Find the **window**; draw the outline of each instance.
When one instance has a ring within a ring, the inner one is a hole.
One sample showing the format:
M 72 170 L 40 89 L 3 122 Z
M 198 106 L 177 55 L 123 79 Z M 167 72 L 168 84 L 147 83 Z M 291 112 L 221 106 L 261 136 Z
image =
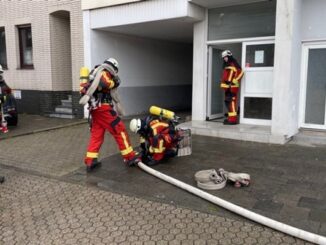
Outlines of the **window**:
M 273 67 L 274 65 L 274 44 L 259 44 L 257 45 L 247 45 L 246 48 L 246 64 L 245 62 L 246 67 Z
M 33 68 L 33 56 L 32 37 L 31 26 L 29 25 L 25 25 L 23 26 L 18 26 L 19 43 L 20 55 L 20 68 L 31 69 Z
M 0 27 L 0 64 L 1 64 L 3 68 L 7 68 L 7 61 L 6 48 L 5 35 L 5 31 L 4 27 Z
M 275 35 L 276 4 L 276 1 L 270 1 L 261 1 L 257 3 L 253 3 L 210 9 L 208 11 L 208 40 L 217 40 L 239 38 L 271 36 Z M 247 1 L 222 1 L 225 2 L 237 2 L 241 3 Z M 209 2 L 214 2 L 213 0 Z
M 244 109 L 245 107 L 244 113 L 244 117 L 246 118 L 259 119 L 271 120 L 272 114 L 272 98 L 265 98 L 245 97 L 244 100 Z

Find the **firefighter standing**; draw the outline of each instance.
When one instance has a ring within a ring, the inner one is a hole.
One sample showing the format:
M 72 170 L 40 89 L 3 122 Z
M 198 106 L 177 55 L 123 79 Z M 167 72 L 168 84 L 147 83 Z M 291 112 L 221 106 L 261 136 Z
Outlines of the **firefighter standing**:
M 1 104 L 0 106 L 2 106 L 2 102 L 3 104 L 5 97 L 5 93 L 7 87 L 9 90 L 9 88 L 6 84 L 3 78 L 3 69 L 1 65 L 0 66 L 0 104 Z M 4 176 L 0 176 L 0 184 L 1 184 L 5 181 L 5 177 Z M 3 130 L 2 125 L 1 126 L 1 130 Z M 4 118 L 4 115 L 2 115 L 2 118 Z
M 119 66 L 117 61 L 112 58 L 105 60 L 102 66 L 105 66 L 111 69 L 104 69 L 97 71 L 101 73 L 99 83 L 89 103 L 89 109 L 92 120 L 91 123 L 91 135 L 85 159 L 86 169 L 88 172 L 101 164 L 98 160 L 99 151 L 104 139 L 105 130 L 109 131 L 114 138 L 119 148 L 125 163 L 129 166 L 137 164 L 140 160 L 130 143 L 129 137 L 124 125 L 113 106 L 111 94 L 111 90 L 117 88 L 120 84 L 120 80 L 117 75 Z M 97 74 L 96 66 L 90 74 L 90 82 L 81 84 L 80 91 L 81 95 L 84 95 L 87 91 Z
M 7 99 L 7 95 L 11 93 L 11 89 L 6 83 L 3 77 L 3 69 L 1 65 L 0 66 L 0 102 L 1 112 L 0 110 L 1 116 L 1 121 L 0 130 L 4 133 L 8 133 L 7 122 L 4 115 L 4 103 L 5 103 Z
M 158 163 L 163 160 L 176 156 L 177 154 L 179 138 L 178 139 L 178 134 L 173 123 L 169 121 L 161 120 L 157 118 L 153 118 L 152 116 L 148 116 L 144 119 L 132 119 L 130 122 L 130 129 L 131 131 L 140 135 L 140 144 L 142 151 L 142 160 L 145 164 L 150 165 L 154 165 Z
M 241 79 L 243 75 L 243 72 L 240 66 L 236 60 L 232 55 L 231 50 L 226 50 L 222 52 L 222 57 L 224 61 L 223 68 L 221 83 L 221 87 L 225 92 L 225 104 L 228 110 L 228 115 L 227 119 L 225 119 L 223 123 L 227 125 L 233 125 L 238 123 L 237 97 L 240 83 Z

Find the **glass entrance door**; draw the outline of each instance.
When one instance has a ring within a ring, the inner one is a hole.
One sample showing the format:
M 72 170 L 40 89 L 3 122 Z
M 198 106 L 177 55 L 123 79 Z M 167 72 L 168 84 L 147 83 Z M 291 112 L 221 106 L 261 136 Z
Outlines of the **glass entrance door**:
M 302 127 L 320 129 L 326 129 L 326 71 L 325 67 L 326 61 L 326 44 L 316 44 L 312 45 L 305 45 L 303 49 L 303 65 L 302 69 L 303 71 L 302 78 L 301 103 L 300 107 L 301 111 L 300 121 L 301 120 L 300 126 Z
M 242 46 L 242 67 L 244 71 L 244 76 L 241 83 L 241 95 L 240 118 L 240 122 L 243 123 L 261 125 L 271 125 L 272 109 L 272 100 L 273 78 L 274 56 L 274 41 L 270 41 L 248 42 L 244 42 Z
M 210 120 L 223 117 L 224 96 L 223 91 L 220 87 L 220 79 L 222 72 L 222 68 L 223 62 L 221 58 L 222 49 L 212 47 L 209 47 L 208 74 L 208 90 L 207 99 L 208 97 L 207 104 L 207 120 Z

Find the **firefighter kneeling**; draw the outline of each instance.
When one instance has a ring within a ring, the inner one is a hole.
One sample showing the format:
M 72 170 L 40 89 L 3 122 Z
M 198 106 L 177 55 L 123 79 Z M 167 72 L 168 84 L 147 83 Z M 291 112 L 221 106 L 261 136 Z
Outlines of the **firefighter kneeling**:
M 143 119 L 132 119 L 130 123 L 130 129 L 131 131 L 140 135 L 140 145 L 142 152 L 142 162 L 148 165 L 154 165 L 164 160 L 177 156 L 178 152 L 178 144 L 181 139 L 179 136 L 178 131 L 175 127 L 175 122 L 172 120 L 167 120 L 160 117 L 148 116 Z

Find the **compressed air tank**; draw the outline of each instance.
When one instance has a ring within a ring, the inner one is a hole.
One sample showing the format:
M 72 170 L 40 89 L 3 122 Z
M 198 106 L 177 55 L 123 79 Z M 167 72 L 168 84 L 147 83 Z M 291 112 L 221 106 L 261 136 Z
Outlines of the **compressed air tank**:
M 81 67 L 80 70 L 80 80 L 79 78 L 80 84 L 80 92 L 85 86 L 87 82 L 88 84 L 89 78 L 89 69 L 86 67 Z
M 80 72 L 80 83 L 87 83 L 89 78 L 89 69 L 86 67 L 81 67 Z
M 149 112 L 153 115 L 159 116 L 164 118 L 172 120 L 173 119 L 175 119 L 175 113 L 171 111 L 155 106 L 151 106 L 149 110 Z

